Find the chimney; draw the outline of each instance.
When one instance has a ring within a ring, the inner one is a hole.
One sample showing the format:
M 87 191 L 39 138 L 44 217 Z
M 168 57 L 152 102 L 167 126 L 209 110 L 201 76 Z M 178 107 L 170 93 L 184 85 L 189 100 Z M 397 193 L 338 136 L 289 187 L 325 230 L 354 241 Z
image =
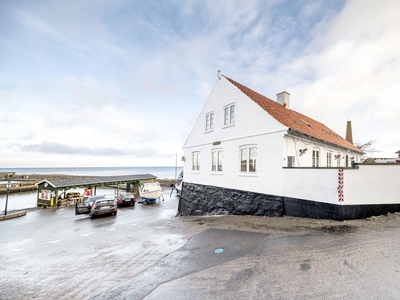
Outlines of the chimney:
M 346 136 L 346 140 L 353 144 L 353 140 L 352 131 L 351 121 L 347 121 Z
M 290 94 L 288 92 L 284 91 L 282 92 L 277 94 L 277 102 L 280 104 L 284 107 L 288 109 L 290 108 Z

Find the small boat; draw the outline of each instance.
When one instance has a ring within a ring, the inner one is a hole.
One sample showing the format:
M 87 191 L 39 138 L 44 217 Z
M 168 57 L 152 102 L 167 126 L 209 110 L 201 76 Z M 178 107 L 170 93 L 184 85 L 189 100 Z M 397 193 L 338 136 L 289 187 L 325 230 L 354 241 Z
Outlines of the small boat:
M 149 183 L 141 183 L 140 194 L 142 201 L 138 203 L 148 204 L 155 203 L 156 203 L 157 199 L 163 197 L 163 191 L 159 183 L 157 182 L 151 182 Z

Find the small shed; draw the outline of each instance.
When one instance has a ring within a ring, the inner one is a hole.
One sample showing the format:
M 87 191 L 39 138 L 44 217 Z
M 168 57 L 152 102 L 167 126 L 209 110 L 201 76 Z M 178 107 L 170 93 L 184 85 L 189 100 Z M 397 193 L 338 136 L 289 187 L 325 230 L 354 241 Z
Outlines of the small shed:
M 58 201 L 60 197 L 65 196 L 67 190 L 78 188 L 84 188 L 91 189 L 94 196 L 96 193 L 96 187 L 105 186 L 116 186 L 118 190 L 120 184 L 126 184 L 126 191 L 132 191 L 137 194 L 138 188 L 142 182 L 155 182 L 157 177 L 150 174 L 140 174 L 138 175 L 108 176 L 62 176 L 49 180 L 45 179 L 36 184 L 37 186 L 37 207 L 54 207 L 58 205 Z

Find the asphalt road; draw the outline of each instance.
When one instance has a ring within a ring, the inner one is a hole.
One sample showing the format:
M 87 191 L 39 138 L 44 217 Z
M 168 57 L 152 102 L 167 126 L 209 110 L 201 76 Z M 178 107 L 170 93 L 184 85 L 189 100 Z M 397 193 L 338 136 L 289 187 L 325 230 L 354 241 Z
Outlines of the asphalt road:
M 118 215 L 91 220 L 86 216 L 75 216 L 73 207 L 28 211 L 27 216 L 0 222 L 0 299 L 218 299 L 400 299 L 400 221 L 396 215 L 368 220 L 341 222 L 288 218 L 272 218 L 241 216 L 207 217 L 175 217 L 178 201 L 175 197 L 169 198 L 170 190 L 165 190 L 164 195 L 165 200 L 153 205 L 119 208 Z M 214 252 L 218 249 L 223 249 L 219 254 Z

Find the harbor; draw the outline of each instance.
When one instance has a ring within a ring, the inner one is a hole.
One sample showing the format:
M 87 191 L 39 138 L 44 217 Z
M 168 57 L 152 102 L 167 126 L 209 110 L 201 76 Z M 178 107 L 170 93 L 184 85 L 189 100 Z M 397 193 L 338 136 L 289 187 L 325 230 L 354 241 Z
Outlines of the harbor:
M 57 203 L 57 206 L 61 206 L 68 205 L 74 202 L 66 198 L 67 193 L 83 195 L 85 187 L 82 183 L 85 178 L 111 178 L 132 176 L 132 174 L 147 173 L 152 174 L 154 179 L 164 188 L 171 187 L 175 181 L 175 173 L 181 172 L 182 167 L 100 167 L 96 168 L 88 167 L 83 167 L 79 168 L 30 168 L 0 169 L 0 213 L 3 212 L 6 200 L 7 192 L 6 184 L 10 181 L 11 185 L 9 190 L 8 199 L 8 210 L 9 212 L 38 207 L 37 202 L 37 184 L 45 180 L 49 182 L 78 182 L 78 185 L 68 190 L 65 195 L 61 197 Z M 126 182 L 118 181 L 105 183 L 98 182 L 96 189 L 96 194 L 114 194 L 118 190 L 125 191 L 130 188 Z M 86 186 L 94 185 L 93 181 Z

